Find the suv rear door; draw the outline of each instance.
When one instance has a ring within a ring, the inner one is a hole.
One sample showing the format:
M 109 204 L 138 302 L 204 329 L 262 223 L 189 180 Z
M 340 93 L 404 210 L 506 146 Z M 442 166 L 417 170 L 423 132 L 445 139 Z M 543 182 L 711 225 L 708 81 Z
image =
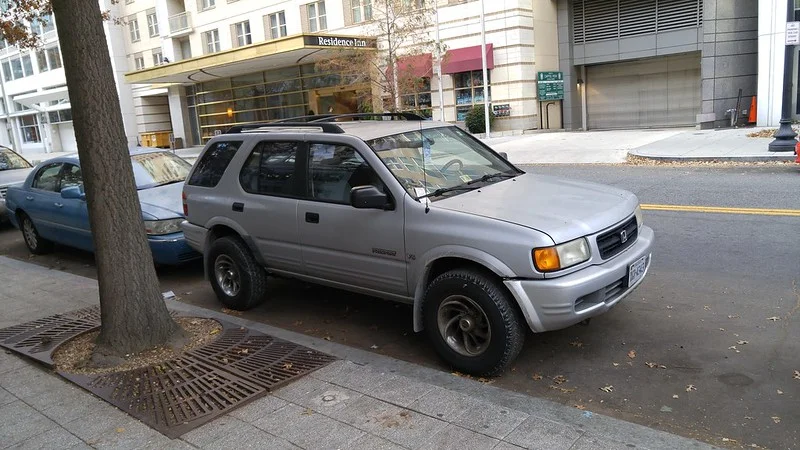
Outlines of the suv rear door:
M 309 143 L 305 167 L 306 198 L 299 200 L 297 216 L 305 268 L 307 275 L 355 287 L 406 297 L 408 293 L 406 274 L 403 208 L 402 202 L 394 200 L 392 210 L 370 209 L 358 209 L 350 205 L 350 191 L 352 187 L 372 184 L 392 196 L 384 183 L 365 159 L 354 147 L 340 143 L 325 142 L 322 137 Z

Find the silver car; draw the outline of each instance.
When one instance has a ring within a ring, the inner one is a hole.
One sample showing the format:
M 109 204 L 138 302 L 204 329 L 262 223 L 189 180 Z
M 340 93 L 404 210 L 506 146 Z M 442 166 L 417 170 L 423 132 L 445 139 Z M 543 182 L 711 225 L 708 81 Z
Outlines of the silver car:
M 9 148 L 0 146 L 0 223 L 8 221 L 6 203 L 6 194 L 9 187 L 22 184 L 30 173 L 33 167 L 27 160 Z
M 389 114 L 386 118 L 405 118 L 410 120 L 355 120 L 361 116 L 325 117 L 316 120 L 236 127 L 208 142 L 191 172 L 183 192 L 187 221 L 181 225 L 190 246 L 204 253 L 205 273 L 222 304 L 240 310 L 254 307 L 268 297 L 268 275 L 286 276 L 355 292 L 413 304 L 413 327 L 416 332 L 425 330 L 439 355 L 456 370 L 479 375 L 494 375 L 503 371 L 519 355 L 527 329 L 538 332 L 562 329 L 609 311 L 641 283 L 650 267 L 653 230 L 643 224 L 637 197 L 629 192 L 604 185 L 525 173 L 475 138 L 451 124 Z

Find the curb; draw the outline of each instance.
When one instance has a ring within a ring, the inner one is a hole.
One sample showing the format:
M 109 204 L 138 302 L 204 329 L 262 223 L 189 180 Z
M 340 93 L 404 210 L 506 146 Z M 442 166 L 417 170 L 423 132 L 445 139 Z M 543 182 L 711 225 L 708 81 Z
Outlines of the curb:
M 643 154 L 630 151 L 626 156 L 661 162 L 751 162 L 791 162 L 795 160 L 796 156 L 792 154 L 769 156 L 700 156 L 692 157 L 670 156 L 659 156 Z

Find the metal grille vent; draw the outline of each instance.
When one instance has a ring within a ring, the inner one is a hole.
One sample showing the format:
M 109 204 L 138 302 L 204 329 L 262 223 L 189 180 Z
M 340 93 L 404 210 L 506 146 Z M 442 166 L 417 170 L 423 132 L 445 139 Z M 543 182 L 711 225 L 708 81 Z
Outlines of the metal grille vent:
M 575 0 L 572 5 L 573 44 L 582 44 L 612 39 L 617 39 L 693 27 L 702 26 L 703 0 Z

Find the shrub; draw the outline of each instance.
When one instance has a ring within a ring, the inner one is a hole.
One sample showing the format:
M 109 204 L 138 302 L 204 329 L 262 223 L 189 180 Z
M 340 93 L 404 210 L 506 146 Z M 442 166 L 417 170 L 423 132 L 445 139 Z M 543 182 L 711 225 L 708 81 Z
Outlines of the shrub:
M 486 132 L 485 126 L 484 105 L 479 105 L 473 107 L 467 114 L 465 120 L 465 124 L 470 133 L 477 134 Z M 489 117 L 490 121 L 490 126 L 493 122 L 494 116 L 490 113 Z

